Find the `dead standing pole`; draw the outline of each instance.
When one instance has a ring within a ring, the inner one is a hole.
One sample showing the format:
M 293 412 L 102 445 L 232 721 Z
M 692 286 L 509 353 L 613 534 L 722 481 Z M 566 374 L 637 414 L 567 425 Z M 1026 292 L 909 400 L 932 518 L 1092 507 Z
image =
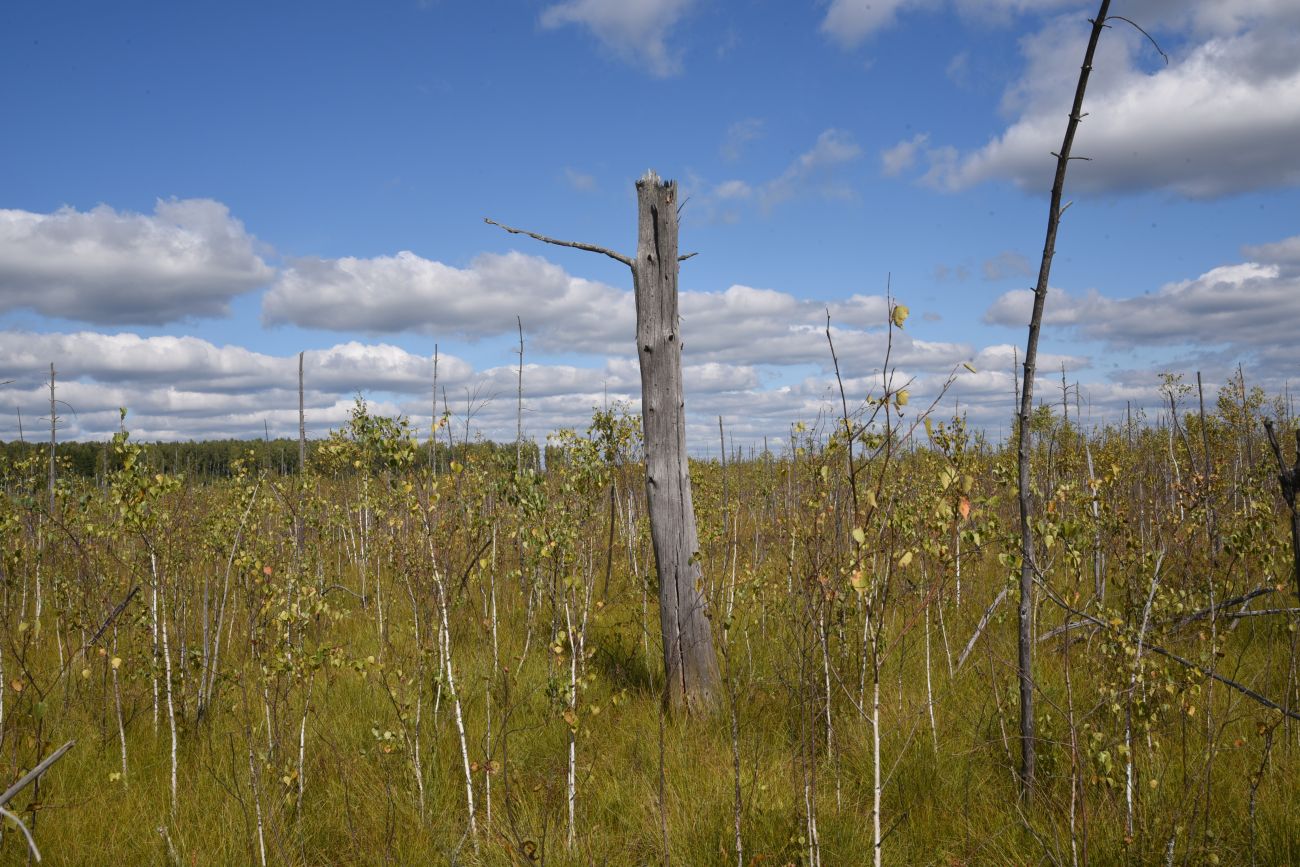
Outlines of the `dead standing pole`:
M 1094 19 L 1062 145 L 1057 157 L 1057 165 L 1051 192 L 1046 235 L 1031 315 L 1020 395 L 1017 436 L 1018 478 L 1018 497 L 1021 539 L 1021 557 L 1018 616 L 1018 680 L 1020 704 L 1019 728 L 1021 752 L 1020 778 L 1022 794 L 1028 799 L 1033 797 L 1036 779 L 1036 723 L 1034 713 L 1034 687 L 1032 671 L 1033 627 L 1033 581 L 1036 569 L 1031 518 L 1032 507 L 1030 477 L 1030 421 L 1039 335 L 1060 219 L 1066 207 L 1061 204 L 1065 178 L 1076 130 L 1083 117 L 1082 106 L 1098 40 L 1106 23 L 1110 0 L 1103 0 Z
M 633 275 L 637 321 L 637 347 L 641 375 L 647 499 L 659 587 L 660 617 L 666 679 L 665 702 L 673 711 L 703 711 L 715 703 L 719 676 L 698 555 L 698 534 L 693 508 L 686 450 L 678 289 L 679 262 L 694 254 L 678 255 L 677 185 L 651 171 L 636 182 L 638 206 L 638 244 L 635 258 L 596 245 L 560 240 L 484 220 L 513 234 L 523 234 L 545 243 L 603 254 L 629 267 Z

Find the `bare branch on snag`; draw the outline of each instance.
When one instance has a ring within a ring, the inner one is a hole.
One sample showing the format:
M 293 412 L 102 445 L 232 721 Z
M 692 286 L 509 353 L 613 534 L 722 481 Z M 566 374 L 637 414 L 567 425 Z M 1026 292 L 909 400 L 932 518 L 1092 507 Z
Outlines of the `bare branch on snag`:
M 1113 20 L 1120 20 L 1129 24 L 1145 36 L 1164 60 L 1167 66 L 1169 63 L 1169 57 L 1161 48 L 1158 43 L 1148 32 L 1131 20 L 1123 16 L 1112 15 L 1107 17 L 1106 21 Z M 1102 26 L 1110 26 L 1105 24 Z
M 529 231 L 508 226 L 486 217 L 483 221 L 488 224 L 497 226 L 512 234 L 522 234 L 548 244 L 567 247 L 605 255 L 622 263 L 630 268 L 634 265 L 632 259 L 616 251 L 595 245 L 553 238 Z

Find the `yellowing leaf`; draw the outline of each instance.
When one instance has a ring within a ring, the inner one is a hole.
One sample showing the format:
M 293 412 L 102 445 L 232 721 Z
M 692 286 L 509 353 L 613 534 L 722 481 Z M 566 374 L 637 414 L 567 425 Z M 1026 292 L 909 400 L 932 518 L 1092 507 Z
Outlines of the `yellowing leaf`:
M 854 528 L 852 531 L 852 538 L 860 545 L 865 544 L 866 538 L 864 530 L 860 528 Z
M 906 568 L 911 562 L 913 558 L 913 554 L 911 551 L 907 551 L 899 558 L 898 565 L 901 568 Z
M 896 304 L 891 311 L 891 320 L 896 327 L 902 327 L 910 312 L 907 306 L 900 304 Z
M 971 363 L 967 362 L 963 362 L 963 367 L 967 370 L 972 373 L 976 373 L 977 371 L 975 367 Z
M 895 394 L 895 402 L 898 407 L 902 407 L 908 404 L 910 397 L 908 390 L 902 389 Z
M 120 668 L 122 664 L 122 658 L 115 656 L 110 660 L 110 664 L 113 669 L 116 670 Z
M 853 589 L 860 595 L 866 591 L 869 581 L 863 570 L 859 569 L 852 573 L 850 577 L 850 583 Z

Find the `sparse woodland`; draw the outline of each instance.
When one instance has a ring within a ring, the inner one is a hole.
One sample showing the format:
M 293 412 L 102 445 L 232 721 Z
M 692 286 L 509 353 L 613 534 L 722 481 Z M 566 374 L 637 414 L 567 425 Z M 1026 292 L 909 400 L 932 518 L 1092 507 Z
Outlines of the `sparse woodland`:
M 1039 783 L 1032 802 L 1017 796 L 1015 584 L 1019 566 L 1014 443 L 997 445 L 886 386 L 848 411 L 792 428 L 797 449 L 692 462 L 702 570 L 724 688 L 712 713 L 666 714 L 638 419 L 621 406 L 595 412 L 589 429 L 553 439 L 544 471 L 521 453 L 450 440 L 435 455 L 404 421 L 375 417 L 359 402 L 350 425 L 318 443 L 303 473 L 246 462 L 230 478 L 190 479 L 159 471 L 125 433 L 112 444 L 107 471 L 88 478 L 56 470 L 52 500 L 47 452 L 3 466 L 0 763 L 10 781 L 69 739 L 77 745 L 7 806 L 26 823 L 49 863 L 272 863 L 865 863 L 878 845 L 884 864 L 1287 863 L 1296 860 L 1300 689 L 1290 523 L 1262 420 L 1289 444 L 1297 426 L 1284 405 L 1237 380 L 1200 403 L 1177 375 L 1164 383 L 1173 412 L 1090 429 L 1070 402 L 1039 406 L 1032 420 L 1039 582 L 1034 602 Z M 26 841 L 6 822 L 0 861 L 25 863 Z

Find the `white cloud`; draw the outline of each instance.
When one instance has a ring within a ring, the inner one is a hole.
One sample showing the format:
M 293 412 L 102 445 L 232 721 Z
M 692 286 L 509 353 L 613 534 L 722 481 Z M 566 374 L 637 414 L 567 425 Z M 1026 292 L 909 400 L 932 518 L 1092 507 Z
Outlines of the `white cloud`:
M 1257 245 L 1248 245 L 1243 248 L 1243 254 L 1249 259 L 1260 262 L 1300 266 L 1300 234 L 1279 241 Z
M 853 47 L 871 35 L 894 24 L 900 11 L 909 8 L 926 8 L 937 4 L 928 0 L 832 0 L 821 26 L 822 33 L 844 47 Z
M 635 314 L 630 294 L 605 284 L 574 277 L 542 258 L 517 252 L 479 255 L 468 268 L 457 268 L 404 251 L 396 255 L 371 258 L 298 259 L 284 270 L 263 301 L 263 320 L 269 324 L 289 323 L 338 331 L 359 330 L 380 333 L 408 331 L 479 338 L 513 331 L 519 314 L 527 331 L 541 335 L 546 346 L 561 349 L 563 344 L 546 344 L 549 335 L 562 339 L 561 332 L 581 335 L 586 348 L 602 349 L 615 340 L 635 333 Z
M 681 72 L 680 53 L 668 47 L 668 38 L 673 28 L 692 6 L 696 0 L 567 0 L 547 7 L 541 14 L 542 27 L 554 28 L 569 24 L 581 25 L 586 28 L 607 48 L 624 60 L 645 67 L 655 76 L 666 77 Z
M 1083 339 L 1103 342 L 1110 350 L 1148 350 L 1156 345 L 1194 350 L 1198 360 L 1221 352 L 1225 361 L 1248 361 L 1262 380 L 1276 382 L 1295 374 L 1294 325 L 1300 321 L 1300 267 L 1254 262 L 1218 266 L 1193 279 L 1171 282 L 1150 293 L 1116 300 L 1093 289 L 1076 295 L 1054 287 L 1049 293 L 1044 312 L 1044 325 L 1068 331 Z M 1033 290 L 1023 289 L 1004 293 L 986 310 L 985 321 L 995 325 L 1026 326 L 1032 303 Z
M 915 164 L 918 152 L 922 150 L 929 138 L 929 133 L 920 133 L 910 139 L 904 140 L 883 152 L 881 156 L 883 173 L 887 176 L 893 177 L 910 168 Z
M 1068 182 L 1072 192 L 1093 193 L 1162 189 L 1190 198 L 1210 198 L 1300 183 L 1300 152 L 1293 144 L 1300 136 L 1300 28 L 1284 25 L 1287 18 L 1300 22 L 1297 3 L 1197 3 L 1166 18 L 1199 38 L 1171 56 L 1171 65 L 1151 68 L 1154 52 L 1141 36 L 1118 24 L 1102 37 L 1073 153 L 1091 159 L 1072 166 Z M 990 179 L 1005 178 L 1028 190 L 1047 191 L 1064 130 L 1063 115 L 1072 98 L 1078 67 L 1060 58 L 1082 57 L 1088 26 L 1080 15 L 1059 17 L 1022 41 L 1026 70 L 1004 95 L 1003 108 L 1014 118 L 1008 127 L 982 147 L 964 154 L 945 146 L 926 151 L 929 167 L 922 181 L 942 189 L 961 190 Z M 1159 21 L 1160 4 L 1151 10 Z
M 270 282 L 275 272 L 259 255 L 259 244 L 221 203 L 207 199 L 157 200 L 153 216 L 117 211 L 105 204 L 84 212 L 65 207 L 49 215 L 19 210 L 0 210 L 0 311 L 28 308 L 46 316 L 103 324 L 161 324 L 194 317 L 227 315 L 232 298 Z
M 0 367 L 22 387 L 47 377 L 49 364 L 54 361 L 60 379 L 81 379 L 107 385 L 128 384 L 146 387 L 164 385 L 194 393 L 227 394 L 278 388 L 297 390 L 297 356 L 270 356 L 235 345 L 220 346 L 192 336 L 142 336 L 132 333 L 105 334 L 96 332 L 48 333 L 0 331 Z M 433 357 L 416 356 L 392 345 L 351 342 L 322 349 L 306 349 L 305 366 L 310 372 L 307 383 L 310 388 L 350 392 L 360 389 L 420 392 L 431 387 Z M 439 381 L 455 384 L 467 381 L 473 369 L 467 362 L 444 352 L 439 357 Z
M 194 337 L 142 337 L 132 333 L 104 334 L 89 332 L 43 334 L 11 331 L 0 333 L 0 367 L 13 382 L 0 387 L 0 404 L 19 408 L 26 419 L 35 420 L 48 405 L 47 374 L 51 360 L 58 370 L 57 397 L 67 405 L 60 434 L 62 439 L 107 437 L 118 428 L 118 407 L 129 408 L 128 428 L 141 440 L 261 436 L 267 428 L 273 435 L 294 436 L 297 429 L 297 356 L 266 355 L 237 346 L 218 346 Z M 305 352 L 305 404 L 312 437 L 345 422 L 354 394 L 367 394 L 377 412 L 393 415 L 403 412 L 428 429 L 434 360 L 391 345 L 351 342 Z M 561 426 L 583 426 L 592 408 L 609 400 L 637 398 L 640 372 L 633 358 L 613 358 L 591 367 L 529 362 L 523 369 L 527 428 L 542 435 Z M 471 432 L 504 440 L 514 437 L 518 368 L 509 364 L 478 371 L 456 355 L 443 352 L 439 356 L 438 381 L 456 421 L 459 436 L 472 403 Z M 761 388 L 756 368 L 718 361 L 686 361 L 683 371 L 688 400 L 710 408 L 716 396 Z M 18 437 L 18 413 L 6 413 L 0 427 L 0 440 Z

